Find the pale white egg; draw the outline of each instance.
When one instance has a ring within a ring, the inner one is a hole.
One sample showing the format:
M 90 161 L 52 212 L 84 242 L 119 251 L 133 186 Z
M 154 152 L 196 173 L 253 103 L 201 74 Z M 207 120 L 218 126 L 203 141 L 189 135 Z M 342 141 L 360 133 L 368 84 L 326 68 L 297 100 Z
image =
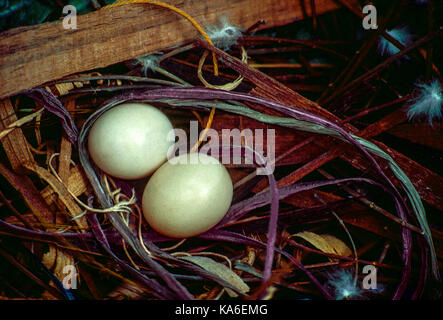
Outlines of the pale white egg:
M 181 155 L 171 159 L 160 167 L 152 176 L 146 186 L 143 195 L 142 204 L 144 216 L 151 227 L 163 235 L 176 238 L 188 238 L 202 233 L 213 227 L 224 217 L 230 206 L 233 194 L 233 184 L 227 169 L 216 159 L 205 154 L 191 153 Z
M 98 118 L 90 130 L 88 138 L 88 147 L 91 158 L 98 167 L 111 176 L 123 179 L 139 179 L 148 176 L 164 163 L 167 159 L 168 150 L 175 141 L 168 141 L 167 136 L 173 127 L 167 116 L 158 109 L 148 104 L 136 103 L 124 103 L 107 111 Z

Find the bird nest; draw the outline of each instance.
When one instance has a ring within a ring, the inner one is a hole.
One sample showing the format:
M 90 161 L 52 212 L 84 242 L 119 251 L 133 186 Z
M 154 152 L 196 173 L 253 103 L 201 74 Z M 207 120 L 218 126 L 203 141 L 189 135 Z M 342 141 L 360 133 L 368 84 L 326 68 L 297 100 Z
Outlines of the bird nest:
M 2 298 L 70 299 L 363 299 L 438 298 L 439 265 L 442 258 L 441 238 L 442 180 L 440 176 L 441 126 L 436 119 L 440 115 L 442 95 L 438 59 L 442 48 L 432 41 L 442 36 L 441 29 L 415 30 L 420 36 L 409 42 L 387 28 L 399 18 L 391 17 L 396 5 L 380 4 L 380 10 L 387 18 L 382 28 L 354 36 L 362 22 L 353 11 L 345 8 L 319 16 L 302 20 L 283 26 L 255 32 L 255 27 L 241 30 L 225 20 L 220 26 L 207 29 L 208 38 L 203 37 L 155 54 L 51 81 L 2 100 L 0 104 L 1 153 L 0 292 Z M 197 152 L 206 145 L 209 128 L 231 144 L 220 144 L 218 150 L 237 156 L 241 161 L 225 164 L 234 185 L 234 196 L 228 212 L 216 226 L 201 234 L 185 239 L 169 238 L 154 231 L 142 216 L 141 203 L 143 189 L 150 177 L 132 181 L 119 179 L 103 173 L 90 158 L 87 146 L 89 129 L 104 112 L 127 101 L 147 102 L 162 110 L 174 125 L 190 135 L 190 122 L 197 123 L 200 140 L 186 146 Z M 273 148 L 259 152 L 243 138 L 232 144 L 229 135 L 232 130 L 249 130 L 262 144 Z M 331 36 L 326 25 L 341 31 Z M 426 17 L 426 7 L 418 6 Z M 414 120 L 423 116 L 425 121 Z

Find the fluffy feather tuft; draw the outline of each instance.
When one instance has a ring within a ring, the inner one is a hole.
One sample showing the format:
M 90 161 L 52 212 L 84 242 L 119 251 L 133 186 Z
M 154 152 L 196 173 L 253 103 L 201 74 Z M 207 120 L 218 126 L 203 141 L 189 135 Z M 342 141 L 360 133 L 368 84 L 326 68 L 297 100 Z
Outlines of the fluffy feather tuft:
M 151 70 L 155 72 L 155 68 L 158 66 L 159 62 L 159 58 L 158 54 L 152 54 L 137 59 L 136 62 L 136 64 L 138 64 L 142 65 L 142 70 L 143 74 L 147 75 L 148 71 Z
M 432 122 L 434 118 L 441 119 L 442 117 L 443 95 L 443 91 L 442 87 L 440 83 L 436 78 L 428 84 L 421 83 L 416 85 L 416 89 L 417 95 L 409 101 L 409 105 L 407 115 L 410 120 L 417 118 L 427 117 L 430 125 L 432 126 Z
M 241 28 L 230 23 L 229 19 L 225 17 L 221 19 L 219 24 L 214 26 L 210 26 L 205 29 L 209 37 L 217 48 L 219 48 L 225 51 L 229 50 L 233 45 L 237 44 L 238 39 L 242 36 L 242 30 Z
M 363 284 L 358 281 L 354 272 L 356 270 L 352 268 L 347 270 L 343 269 L 337 269 L 331 273 L 328 273 L 327 276 L 329 279 L 326 283 L 326 288 L 334 295 L 336 300 L 363 300 L 370 299 L 370 297 L 374 295 L 379 294 L 384 291 L 384 287 L 381 283 L 377 283 L 375 288 L 362 289 Z
M 327 283 L 327 287 L 332 291 L 335 296 L 336 300 L 349 300 L 358 299 L 362 297 L 362 290 L 357 286 L 357 282 L 354 274 L 348 271 L 342 270 L 340 269 L 330 274 L 329 275 L 329 279 Z
M 407 26 L 396 28 L 386 32 L 404 46 L 406 47 L 410 45 L 413 41 L 413 36 L 410 34 Z M 383 37 L 380 37 L 378 44 L 378 50 L 381 55 L 385 56 L 394 55 L 401 51 L 400 49 Z

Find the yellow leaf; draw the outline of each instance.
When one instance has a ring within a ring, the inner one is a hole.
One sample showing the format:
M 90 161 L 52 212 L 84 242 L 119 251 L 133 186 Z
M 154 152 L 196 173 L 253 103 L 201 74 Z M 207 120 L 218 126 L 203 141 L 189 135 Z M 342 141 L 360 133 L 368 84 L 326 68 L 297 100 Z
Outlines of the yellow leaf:
M 305 231 L 293 235 L 301 238 L 305 240 L 315 247 L 323 252 L 330 254 L 333 254 L 347 256 L 351 255 L 352 253 L 351 249 L 342 241 L 334 236 L 326 234 L 320 235 L 310 232 Z
M 321 237 L 323 237 L 328 243 L 330 245 L 337 255 L 346 256 L 350 256 L 352 253 L 351 249 L 341 240 L 337 238 L 334 236 L 327 234 L 322 234 Z
M 329 245 L 328 241 L 321 236 L 317 234 L 311 232 L 305 231 L 293 235 L 299 237 L 305 240 L 315 247 L 323 252 L 327 253 L 334 254 L 334 252 L 333 248 Z

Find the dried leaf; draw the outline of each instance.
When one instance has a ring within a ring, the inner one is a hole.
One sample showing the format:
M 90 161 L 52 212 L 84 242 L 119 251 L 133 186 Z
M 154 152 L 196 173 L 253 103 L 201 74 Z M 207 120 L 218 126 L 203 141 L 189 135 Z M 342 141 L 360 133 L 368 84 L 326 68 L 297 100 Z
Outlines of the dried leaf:
M 67 184 L 67 189 L 71 191 L 75 196 L 79 196 L 86 192 L 88 187 L 87 185 L 88 183 L 87 179 L 79 167 L 76 166 L 71 168 L 69 178 Z M 41 192 L 42 196 L 49 205 L 53 204 L 57 197 L 56 193 L 50 186 L 46 186 Z
M 56 83 L 55 86 L 59 94 L 59 96 L 62 96 L 68 94 L 70 90 L 74 89 L 75 88 L 73 83 Z
M 67 183 L 70 175 L 71 156 L 72 154 L 72 145 L 68 139 L 64 136 L 62 138 L 60 149 L 60 153 L 58 171 L 59 176 L 64 183 Z
M 18 119 L 16 115 L 10 99 L 0 100 L 0 131 L 6 130 L 10 129 L 9 125 L 13 124 L 13 130 L 11 132 L 7 131 L 7 135 L 1 140 L 2 144 L 13 170 L 18 173 L 24 174 L 29 172 L 24 167 L 24 163 L 33 163 L 34 161 L 33 157 L 30 151 L 25 137 L 21 129 L 14 126 L 14 124 L 17 125 L 17 121 Z
M 9 124 L 6 129 L 2 130 L 0 133 L 0 139 L 2 139 L 17 128 L 31 121 L 35 118 L 41 114 L 44 109 L 41 109 L 37 111 L 24 117 L 17 120 Z
M 108 294 L 109 297 L 115 299 L 120 300 L 125 299 L 134 300 L 141 299 L 145 296 L 145 292 L 142 288 L 135 284 L 128 282 L 124 281 L 126 282 L 121 283 L 123 284 Z
M 35 165 L 33 166 L 26 166 L 26 168 L 34 172 L 41 178 L 48 183 L 50 187 L 54 190 L 63 204 L 67 209 L 72 217 L 76 217 L 82 214 L 84 212 L 75 201 L 69 192 L 66 185 L 58 180 L 58 179 L 47 170 L 39 166 Z M 88 226 L 86 221 L 84 217 L 79 218 L 74 220 L 80 228 L 80 230 L 87 230 Z
M 57 83 L 54 85 L 57 90 L 56 94 L 48 87 L 46 87 L 46 90 L 56 95 L 57 96 L 62 96 L 66 95 L 72 90 L 75 88 L 82 88 L 86 83 L 86 85 L 90 83 L 89 81 L 76 81 L 72 82 L 61 82 Z M 71 76 L 73 78 L 81 78 L 86 77 L 101 76 L 101 74 L 97 72 L 93 72 L 93 73 L 80 74 Z M 102 84 L 104 82 L 99 80 L 98 84 Z
M 310 232 L 305 231 L 293 235 L 301 238 L 305 240 L 315 247 L 323 252 L 330 254 L 340 255 L 347 256 L 351 255 L 352 253 L 351 249 L 342 241 L 334 236 L 326 234 L 320 235 Z
M 56 249 L 56 263 L 53 270 L 54 275 L 62 282 L 63 282 L 63 280 L 67 275 L 63 269 L 67 266 L 73 266 L 75 265 L 75 261 L 72 255 L 57 248 Z M 79 280 L 79 278 L 76 279 Z
M 62 282 L 65 277 L 66 277 L 66 273 L 64 272 L 64 268 L 69 265 L 75 265 L 74 257 L 65 252 L 59 249 L 54 246 L 49 246 L 49 251 L 43 254 L 42 258 L 42 262 L 49 270 L 53 271 L 54 275 Z
M 337 255 L 346 256 L 350 256 L 352 253 L 351 249 L 341 240 L 337 238 L 334 236 L 327 234 L 322 234 L 321 237 L 323 237 L 328 243 L 330 245 Z
M 40 222 L 48 225 L 52 223 L 52 219 L 53 213 L 44 200 L 40 194 L 39 190 L 35 186 L 32 181 L 28 176 L 20 175 L 17 174 L 8 169 L 8 168 L 0 162 L 0 175 L 4 177 L 13 188 L 19 192 L 22 196 L 26 204 L 32 212 L 37 218 Z
M 299 237 L 305 240 L 315 247 L 323 252 L 331 254 L 334 254 L 334 251 L 332 247 L 328 242 L 328 241 L 321 236 L 317 234 L 310 232 L 304 231 L 293 235 Z
M 56 261 L 57 255 L 57 251 L 56 247 L 52 246 L 49 246 L 49 248 L 48 252 L 44 253 L 42 257 L 42 263 L 50 270 L 52 270 Z
M 197 265 L 207 271 L 212 273 L 231 284 L 241 292 L 246 294 L 249 290 L 248 285 L 235 273 L 230 269 L 224 265 L 213 260 L 207 257 L 195 256 L 185 256 L 179 258 L 193 263 Z M 232 297 L 236 297 L 238 295 L 230 289 L 226 288 L 226 292 Z

